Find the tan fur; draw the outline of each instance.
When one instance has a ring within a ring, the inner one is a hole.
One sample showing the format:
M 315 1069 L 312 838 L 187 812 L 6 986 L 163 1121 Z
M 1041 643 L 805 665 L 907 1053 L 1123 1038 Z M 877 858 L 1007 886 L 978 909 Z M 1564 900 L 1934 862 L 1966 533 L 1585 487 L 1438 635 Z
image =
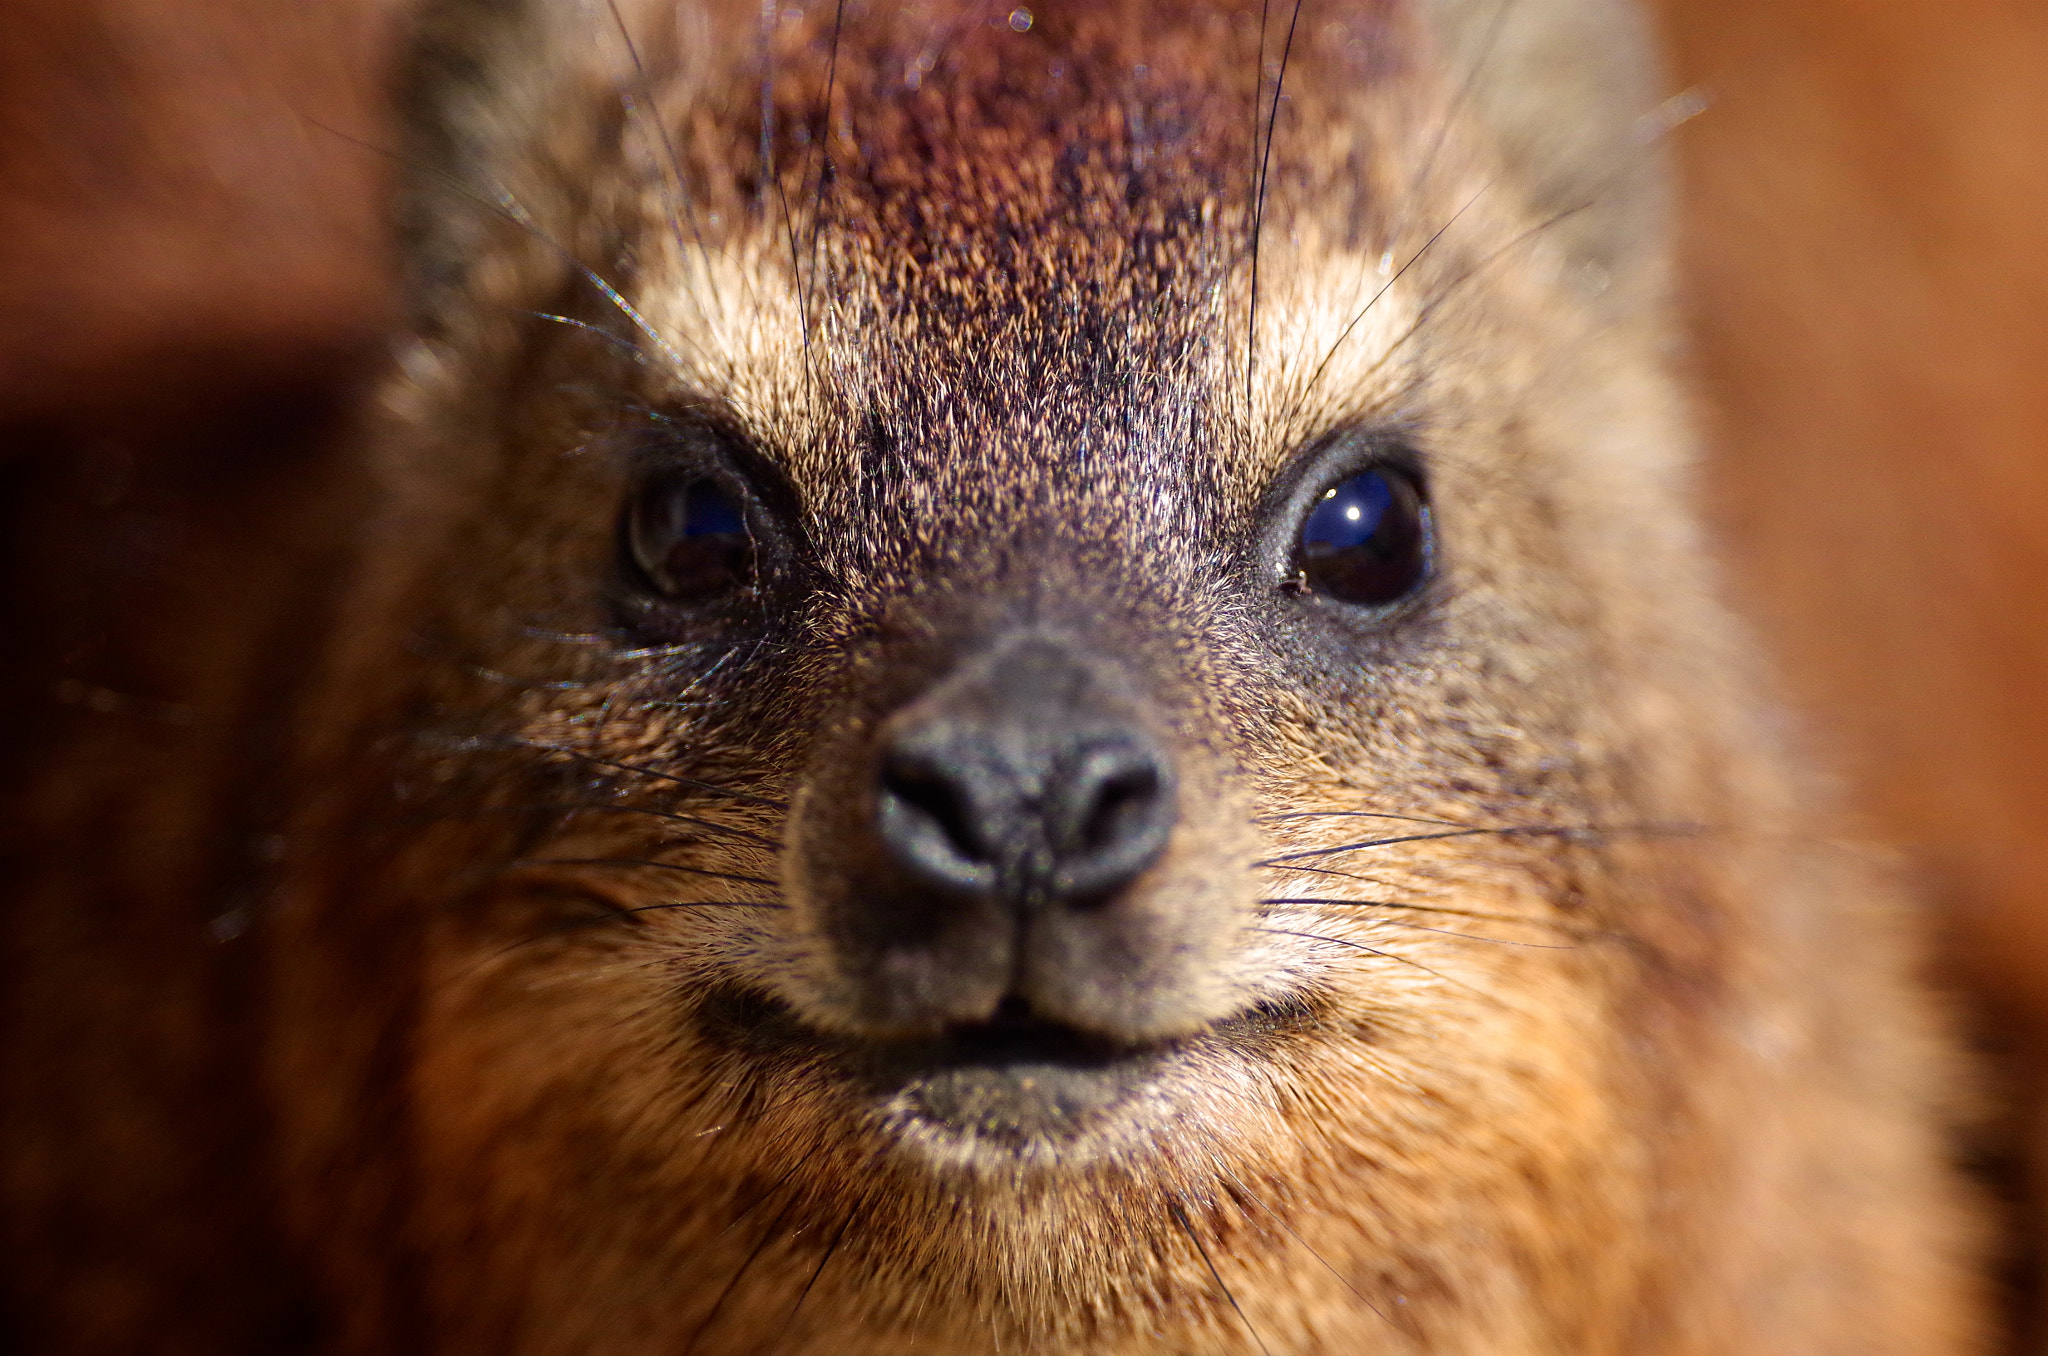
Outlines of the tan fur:
M 1254 320 L 1249 253 L 1257 17 L 1160 5 L 1035 5 L 1027 34 L 985 6 L 814 5 L 769 27 L 775 182 L 759 182 L 760 12 L 633 5 L 447 6 L 431 17 L 414 109 L 427 161 L 410 218 L 421 313 L 372 435 L 387 500 L 324 673 L 286 886 L 260 930 L 282 1190 L 346 1349 L 889 1356 L 991 1352 L 1942 1353 L 1976 1348 L 1971 1222 L 1939 1140 L 1952 1069 L 1896 899 L 1865 862 L 1817 839 L 1812 790 L 1787 770 L 1754 661 L 1715 604 L 1685 503 L 1685 419 L 1663 365 L 1653 185 L 1612 159 L 1626 140 L 1586 97 L 1587 151 L 1503 135 L 1524 106 L 1480 83 L 1529 75 L 1533 39 L 1488 72 L 1486 27 L 1389 3 L 1302 11 L 1270 154 Z M 858 1033 L 793 845 L 831 820 L 845 751 L 998 610 L 1026 610 L 1139 655 L 1187 770 L 1184 821 L 1136 907 L 1213 913 L 1218 947 L 1144 994 L 1143 1033 L 1181 1043 L 1146 1095 L 1067 1138 L 1007 1145 L 922 1122 L 837 1073 L 830 1040 Z M 622 643 L 604 602 L 633 448 L 682 424 L 741 439 L 790 479 L 816 572 L 740 641 L 673 651 Z M 1398 432 L 1427 459 L 1444 572 L 1428 611 L 1342 646 L 1291 620 L 1259 555 L 1265 497 L 1302 451 L 1354 428 Z M 1610 180 L 1637 206 L 1552 232 L 1561 185 Z M 586 865 L 660 860 L 770 883 Z M 621 923 L 611 909 L 737 900 L 782 907 L 655 910 Z M 1259 864 L 1317 850 L 1346 875 Z

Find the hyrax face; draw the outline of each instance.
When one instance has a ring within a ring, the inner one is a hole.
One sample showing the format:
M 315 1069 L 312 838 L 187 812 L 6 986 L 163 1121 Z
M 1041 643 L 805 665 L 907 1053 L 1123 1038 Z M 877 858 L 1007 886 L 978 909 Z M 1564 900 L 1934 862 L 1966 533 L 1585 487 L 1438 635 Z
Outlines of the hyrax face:
M 1496 149 L 1463 64 L 1401 3 L 1258 8 L 854 3 L 707 14 L 654 4 L 431 16 L 421 144 L 465 185 L 423 180 L 415 229 L 424 332 L 393 395 L 391 568 L 364 595 L 409 628 L 402 659 L 347 680 L 381 696 L 404 804 L 366 818 L 369 860 L 298 934 L 311 955 L 330 917 L 393 936 L 382 984 L 415 976 L 404 1013 L 378 1018 L 406 1088 L 400 1202 L 416 1313 L 456 1349 L 633 1353 L 1585 1352 L 1677 1349 L 1673 1274 L 1737 1287 L 1699 1259 L 1739 1198 L 1709 1124 L 1731 1084 L 1720 1034 L 1763 941 L 1735 827 L 1779 803 L 1744 743 L 1670 474 L 1678 455 L 1632 258 L 1603 258 Z M 329 1036 L 303 1035 L 289 1067 L 319 1078 Z

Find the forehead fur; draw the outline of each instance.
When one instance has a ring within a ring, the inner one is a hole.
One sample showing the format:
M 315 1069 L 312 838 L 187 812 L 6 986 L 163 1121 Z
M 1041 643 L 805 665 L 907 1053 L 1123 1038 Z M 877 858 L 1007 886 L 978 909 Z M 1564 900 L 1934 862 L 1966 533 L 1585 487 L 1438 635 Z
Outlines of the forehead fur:
M 808 488 L 860 497 L 878 485 L 929 487 L 934 507 L 1006 481 L 1071 499 L 1084 482 L 1206 484 L 1239 498 L 1317 426 L 1387 399 L 1407 374 L 1380 361 L 1414 322 L 1414 286 L 1388 287 L 1406 246 L 1443 223 L 1414 209 L 1414 144 L 1430 100 L 1410 58 L 1419 31 L 1386 5 L 1311 6 L 1298 23 L 1176 6 L 1042 3 L 1029 14 L 987 4 L 817 5 L 779 15 L 748 45 L 729 34 L 704 45 L 733 59 L 683 65 L 662 106 L 665 126 L 684 129 L 682 189 L 647 204 L 639 305 L 668 348 L 670 380 L 723 406 Z M 1456 202 L 1463 176 L 1452 173 L 1432 196 Z M 675 152 L 642 135 L 642 153 Z

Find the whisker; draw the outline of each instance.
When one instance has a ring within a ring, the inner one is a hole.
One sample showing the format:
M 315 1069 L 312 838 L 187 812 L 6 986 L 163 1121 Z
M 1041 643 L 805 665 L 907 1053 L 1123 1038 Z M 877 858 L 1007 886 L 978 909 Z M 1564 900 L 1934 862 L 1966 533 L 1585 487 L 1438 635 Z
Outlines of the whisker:
M 1373 309 L 1445 236 L 1470 208 L 1498 182 L 1490 179 L 1450 216 L 1378 289 L 1332 342 L 1307 381 L 1297 391 L 1290 406 L 1290 419 L 1296 415 L 1319 383 L 1342 346 Z M 1372 370 L 1375 374 L 1384 365 L 1387 355 L 1383 354 Z
M 1271 0 L 1261 0 L 1250 117 L 1251 146 L 1248 173 L 1247 203 L 1252 224 L 1251 239 L 1252 283 L 1247 323 L 1246 416 L 1248 424 L 1252 417 L 1253 375 L 1253 354 L 1255 346 L 1257 301 L 1258 223 L 1262 198 L 1261 165 L 1261 108 L 1263 91 L 1265 39 Z
M 525 207 L 504 187 L 496 186 L 498 209 L 510 220 L 524 228 L 593 286 L 651 342 L 657 347 L 675 370 L 686 370 L 687 366 L 681 355 L 638 309 L 619 290 L 592 267 L 584 263 L 540 228 Z M 683 340 L 704 351 L 686 334 Z
M 539 809 L 555 808 L 563 810 L 636 814 L 687 825 L 772 848 L 781 848 L 779 840 L 750 831 L 700 818 L 652 808 L 614 802 L 561 802 L 554 805 L 533 807 Z
M 796 286 L 801 347 L 806 380 L 815 401 L 817 386 L 816 373 L 813 360 L 808 299 L 803 283 L 802 259 L 797 229 L 790 208 L 787 190 L 774 166 L 772 152 L 774 113 L 772 94 L 773 64 L 773 27 L 779 13 L 772 4 L 763 7 L 764 64 L 762 102 L 764 181 L 773 186 L 782 221 L 783 232 L 788 248 L 792 278 Z
M 1251 209 L 1251 215 L 1255 220 L 1260 186 L 1261 148 L 1261 108 L 1263 91 L 1265 38 L 1270 10 L 1270 0 L 1261 0 L 1254 70 L 1254 85 L 1250 105 L 1251 154 L 1247 170 L 1247 204 Z
M 844 1217 L 828 1243 L 817 1265 L 799 1294 L 770 1349 L 779 1348 L 783 1341 L 788 1335 L 805 1301 L 837 1250 L 852 1221 L 852 1215 Z
M 491 960 L 498 960 L 538 943 L 612 924 L 638 924 L 642 913 L 658 911 L 734 908 L 781 909 L 787 907 L 781 904 L 723 900 L 688 902 L 678 901 L 660 905 L 626 906 L 608 898 L 594 896 L 590 899 L 604 912 L 591 917 L 560 921 L 535 935 L 513 943 L 491 954 Z
M 710 1241 L 715 1243 L 743 1223 L 757 1209 L 780 1191 L 805 1165 L 805 1160 L 798 1158 L 775 1181 L 765 1188 L 744 1208 L 737 1213 Z M 777 1109 L 796 1099 L 792 1097 L 772 1104 L 767 1110 Z M 768 1232 L 772 1233 L 781 1220 L 780 1216 L 769 1226 Z M 786 1214 L 787 1202 L 782 1213 Z
M 523 638 L 550 643 L 596 648 L 610 647 L 612 640 L 601 633 L 591 632 L 564 632 L 536 626 L 523 626 L 518 631 Z
M 1540 920 L 1522 920 L 1499 915 L 1467 914 L 1457 910 L 1433 910 L 1423 906 L 1404 905 L 1369 901 L 1301 899 L 1262 900 L 1261 905 L 1274 905 L 1304 907 L 1354 907 L 1384 909 L 1412 909 L 1480 918 L 1495 918 L 1501 921 L 1525 923 L 1530 926 L 1550 928 L 1563 931 L 1559 926 Z M 1379 924 L 1486 944 L 1546 949 L 1578 949 L 1575 945 L 1538 943 L 1482 936 L 1393 919 L 1378 919 Z M 1263 909 L 1260 916 L 1267 916 Z
M 1251 930 L 1267 933 L 1323 942 L 1364 952 L 1379 958 L 1405 964 L 1440 981 L 1463 989 L 1489 1001 L 1498 1002 L 1498 998 L 1463 982 L 1442 974 L 1408 957 L 1353 941 L 1320 934 L 1281 929 L 1259 927 Z
M 1477 86 L 1478 78 L 1491 58 L 1507 17 L 1516 0 L 1500 0 L 1490 20 L 1479 49 L 1440 121 L 1431 145 L 1410 182 L 1405 200 L 1413 204 L 1431 177 L 1449 133 L 1463 107 Z
M 502 816 L 520 816 L 546 813 L 567 816 L 587 811 L 637 814 L 707 829 L 724 839 L 710 839 L 696 835 L 665 836 L 653 846 L 659 848 L 693 846 L 735 838 L 777 851 L 782 846 L 779 840 L 715 822 L 620 802 L 586 801 L 538 801 L 501 805 L 468 806 L 457 809 L 432 809 L 395 816 L 392 822 L 402 826 Z
M 1256 346 L 1256 321 L 1259 287 L 1260 252 L 1264 211 L 1270 172 L 1270 158 L 1291 50 L 1301 10 L 1301 0 L 1295 0 L 1276 77 L 1259 165 L 1251 228 L 1250 289 L 1248 316 L 1246 381 L 1247 419 L 1251 419 Z M 1262 64 L 1264 39 L 1264 8 L 1260 35 L 1260 59 Z
M 762 76 L 759 99 L 759 142 L 758 149 L 760 181 L 764 185 L 775 180 L 775 166 L 773 150 L 774 104 L 773 25 L 777 9 L 773 3 L 763 4 L 760 28 Z
M 800 1086 L 796 1092 L 763 1106 L 749 1104 L 738 1109 L 730 1119 L 720 1125 L 696 1132 L 694 1137 L 699 1138 L 722 1132 L 732 1126 L 747 1126 L 758 1125 L 769 1115 L 801 1100 L 810 1094 L 811 1090 Z M 729 1231 L 731 1227 L 730 1223 L 719 1235 Z
M 1546 831 L 1508 828 L 1469 828 L 1389 837 L 1321 848 L 1299 850 L 1253 863 L 1255 867 L 1277 867 L 1292 862 L 1409 843 L 1494 835 L 1510 835 L 1521 833 Z
M 1288 863 L 1402 844 L 1483 836 L 1519 836 L 1598 837 L 1618 834 L 1665 835 L 1681 836 L 1701 832 L 1700 826 L 1680 825 L 1652 825 L 1618 826 L 1580 825 L 1576 826 L 1503 826 L 1459 829 L 1388 837 L 1287 853 L 1253 863 L 1257 867 L 1283 867 Z
M 817 139 L 818 165 L 812 210 L 811 237 L 808 250 L 810 269 L 808 281 L 800 272 L 797 278 L 800 308 L 806 308 L 817 287 L 819 243 L 823 224 L 825 188 L 832 169 L 830 142 L 832 127 L 832 104 L 836 83 L 836 68 L 840 49 L 844 15 L 844 0 L 836 0 L 825 87 L 820 112 L 820 122 Z
M 606 0 L 616 29 L 627 53 L 648 110 L 640 115 L 643 123 L 653 127 L 675 187 L 668 204 L 671 227 L 679 241 L 682 235 L 681 223 L 676 216 L 675 204 L 680 200 L 689 217 L 691 234 L 701 257 L 708 262 L 710 253 L 703 236 L 694 198 L 689 194 L 680 158 L 655 105 L 654 88 L 636 43 L 621 14 L 616 0 Z M 707 268 L 705 274 L 714 302 L 722 313 L 724 308 L 715 273 Z M 636 102 L 629 96 L 621 96 L 629 115 L 640 112 Z
M 1449 826 L 1458 826 L 1458 821 L 1423 816 L 1356 810 L 1329 810 L 1325 811 L 1308 811 L 1286 812 L 1254 817 L 1252 822 L 1259 823 L 1279 822 L 1298 819 L 1352 817 L 1372 818 Z
M 413 173 L 429 178 L 453 193 L 523 229 L 594 286 L 653 343 L 678 370 L 684 367 L 681 356 L 616 288 L 538 225 L 520 201 L 501 185 L 494 185 L 495 197 L 485 197 L 454 176 L 407 155 L 350 134 L 310 118 L 308 123 L 357 147 L 390 160 Z
M 711 908 L 746 908 L 770 910 L 781 910 L 787 908 L 785 904 L 774 902 L 727 900 L 707 901 L 678 901 L 660 904 L 626 907 L 621 912 L 628 915 L 636 915 L 649 912 Z
M 561 865 L 568 866 L 624 867 L 665 870 L 743 883 L 774 887 L 778 882 L 761 877 L 647 859 L 626 858 L 582 857 L 578 858 L 537 858 L 519 859 L 508 863 L 508 867 Z
M 1478 920 L 1507 922 L 1555 928 L 1563 925 L 1547 920 L 1529 916 L 1392 901 L 1340 899 L 1317 897 L 1271 897 L 1257 901 L 1262 905 L 1295 906 L 1337 906 L 1403 910 L 1441 914 Z
M 603 758 L 572 747 L 525 739 L 509 737 L 502 739 L 469 741 L 469 747 L 522 748 L 565 756 L 586 764 L 623 772 L 722 796 L 728 799 L 779 811 L 788 809 L 787 802 L 634 764 Z
M 1176 1193 L 1168 1206 L 1169 1211 L 1195 1248 L 1222 1294 L 1255 1344 L 1265 1356 L 1271 1356 L 1270 1351 L 1227 1285 L 1185 1211 L 1181 1198 Z
M 1368 370 L 1358 378 L 1360 385 L 1370 384 L 1400 350 L 1421 332 L 1445 302 L 1467 283 L 1509 252 L 1566 220 L 1592 207 L 1597 199 L 1597 197 L 1562 210 L 1519 233 L 1445 285 L 1420 309 L 1414 322 L 1392 342 Z
M 602 685 L 600 681 L 577 679 L 525 679 L 482 665 L 466 664 L 461 666 L 466 675 L 498 686 L 511 688 L 521 691 L 548 691 L 567 692 L 586 691 Z
M 602 327 L 579 319 L 549 312 L 522 310 L 515 314 L 589 332 L 620 350 L 635 363 L 643 364 L 647 361 L 646 356 L 639 346 L 629 340 Z
M 1402 343 L 1458 289 L 1489 266 L 1513 250 L 1555 226 L 1593 207 L 1598 200 L 1597 196 L 1556 212 L 1524 230 L 1481 258 L 1463 273 L 1448 283 L 1423 306 L 1414 327 L 1391 346 L 1389 352 Z
M 764 1252 L 795 1204 L 793 1195 L 786 1199 L 740 1265 L 719 1293 L 701 1321 L 688 1338 L 682 1351 L 682 1356 L 689 1356 L 746 1274 Z M 792 1178 L 798 1168 L 792 1167 L 781 1179 L 728 1225 L 727 1231 L 736 1226 L 756 1207 L 777 1191 Z
M 1602 938 L 1632 940 L 1623 934 L 1578 927 L 1561 921 L 1531 916 L 1404 902 L 1338 899 L 1311 897 L 1277 897 L 1259 900 L 1260 906 L 1348 907 L 1408 911 L 1541 928 L 1580 940 Z
M 1383 1321 L 1392 1324 L 1392 1320 L 1362 1292 L 1297 1233 L 1276 1210 L 1265 1202 L 1222 1163 L 1218 1162 L 1215 1168 L 1242 1192 L 1244 1196 L 1266 1213 L 1278 1227 L 1303 1248 L 1367 1308 Z
M 1372 885 L 1385 886 L 1386 882 L 1360 873 L 1333 868 L 1296 864 L 1279 864 L 1268 862 L 1253 864 L 1268 869 L 1298 873 L 1322 875 L 1337 878 L 1361 881 Z

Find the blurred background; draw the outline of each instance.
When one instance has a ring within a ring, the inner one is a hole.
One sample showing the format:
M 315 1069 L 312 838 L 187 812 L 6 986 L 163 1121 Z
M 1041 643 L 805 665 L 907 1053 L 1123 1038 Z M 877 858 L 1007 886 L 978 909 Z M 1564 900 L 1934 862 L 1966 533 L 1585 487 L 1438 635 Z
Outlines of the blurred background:
M 140 1037 L 104 1015 L 128 993 L 219 979 L 204 939 L 261 874 L 264 788 L 279 766 L 288 693 L 262 658 L 316 633 L 362 484 L 336 440 L 394 313 L 380 216 L 391 138 L 381 82 L 402 0 L 10 0 L 0 24 L 0 627 L 9 655 L 0 668 L 0 865 L 20 903 L 0 933 L 0 968 L 28 951 L 36 929 L 119 928 L 132 940 L 106 968 L 40 997 L 30 975 L 0 973 L 9 1003 L 66 1002 L 133 1053 L 157 1090 L 229 1088 L 207 1034 L 171 1022 Z M 1682 286 L 1695 382 L 1710 442 L 1708 501 L 1737 598 L 1779 655 L 1810 737 L 1838 767 L 1873 839 L 1895 845 L 1935 911 L 1943 972 L 1992 1065 L 1992 1096 L 1970 1152 L 2016 1204 L 2004 1265 L 2013 1282 L 2015 1350 L 2045 1350 L 2035 1307 L 2048 1161 L 2048 507 L 2048 6 L 2021 0 L 1660 0 L 1675 88 L 1698 89 L 1707 110 L 1679 129 Z M 191 1304 L 206 1303 L 200 1214 L 233 1228 L 234 1203 L 181 1201 L 176 1182 L 209 1180 L 201 1169 L 122 1173 L 163 1146 L 104 1144 L 103 1224 L 146 1233 L 166 1268 L 191 1267 Z M 54 1051 L 0 1052 L 0 1094 L 97 1100 L 110 1094 Z M 32 1215 L 39 1179 L 10 1142 L 0 1169 Z

